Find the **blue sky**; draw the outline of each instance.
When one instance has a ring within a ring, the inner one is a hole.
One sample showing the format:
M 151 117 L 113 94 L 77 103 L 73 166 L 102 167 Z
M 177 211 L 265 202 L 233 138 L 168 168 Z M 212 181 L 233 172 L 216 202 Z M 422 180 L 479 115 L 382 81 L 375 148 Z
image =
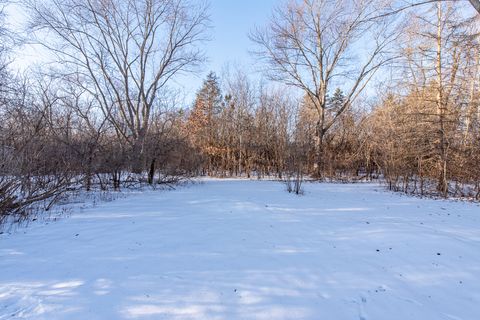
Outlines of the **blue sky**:
M 248 37 L 248 33 L 256 26 L 262 26 L 267 23 L 273 8 L 282 3 L 282 0 L 210 0 L 210 8 L 212 29 L 211 32 L 212 40 L 204 44 L 206 53 L 209 60 L 205 65 L 202 72 L 195 76 L 182 77 L 179 81 L 181 85 L 185 90 L 187 94 L 187 99 L 191 98 L 201 84 L 203 79 L 209 71 L 214 71 L 220 76 L 223 68 L 228 64 L 239 65 L 248 68 L 255 62 L 253 57 L 248 52 L 254 48 Z
M 240 63 L 248 63 L 252 60 L 247 51 L 253 47 L 248 37 L 249 31 L 253 29 L 255 25 L 265 25 L 270 15 L 273 8 L 281 2 L 280 0 L 216 0 L 211 0 L 211 17 L 213 28 L 213 39 L 206 50 L 211 60 L 210 67 L 215 70 L 221 68 L 223 63 L 233 60 Z
M 178 77 L 175 86 L 179 86 L 185 93 L 186 97 L 186 103 L 192 100 L 196 92 L 201 85 L 203 79 L 209 71 L 214 71 L 220 76 L 224 67 L 228 64 L 235 65 L 239 65 L 247 69 L 253 64 L 254 58 L 249 54 L 249 50 L 253 49 L 252 43 L 248 38 L 248 34 L 256 25 L 261 26 L 266 24 L 271 14 L 272 9 L 284 0 L 209 0 L 210 6 L 210 13 L 212 29 L 210 31 L 211 41 L 203 44 L 202 46 L 209 60 L 204 66 L 201 72 L 197 74 Z M 31 63 L 39 59 L 39 55 L 38 48 L 34 49 L 30 48 L 23 48 L 17 54 L 17 58 L 16 65 L 22 69 Z M 15 6 L 13 6 L 8 9 L 9 16 L 9 22 L 13 28 L 19 28 L 27 19 L 21 10 Z
M 211 29 L 210 33 L 212 40 L 201 45 L 209 60 L 198 74 L 191 74 L 177 77 L 171 85 L 183 91 L 185 97 L 184 104 L 190 104 L 206 75 L 210 71 L 215 71 L 220 77 L 226 65 L 239 66 L 255 78 L 259 77 L 254 68 L 255 58 L 248 52 L 255 48 L 247 34 L 256 26 L 263 26 L 268 22 L 273 8 L 281 4 L 284 0 L 209 0 L 210 4 Z M 39 48 L 23 47 L 17 53 L 15 64 L 21 69 L 42 58 L 42 52 Z M 14 27 L 21 25 L 27 19 L 18 8 L 18 6 L 11 6 L 9 23 Z

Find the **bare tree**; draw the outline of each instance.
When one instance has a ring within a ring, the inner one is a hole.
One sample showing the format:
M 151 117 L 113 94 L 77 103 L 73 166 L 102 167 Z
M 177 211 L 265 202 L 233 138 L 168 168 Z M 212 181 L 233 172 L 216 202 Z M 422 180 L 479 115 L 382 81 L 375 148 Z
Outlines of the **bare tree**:
M 480 15 L 480 0 L 469 0 L 469 1 L 471 4 Z
M 386 9 L 375 16 L 374 15 L 374 19 L 382 17 L 395 15 L 403 12 L 430 4 L 441 2 L 451 2 L 462 3 L 467 1 L 465 0 L 433 0 L 413 1 L 397 0 L 395 1 L 391 1 L 389 5 L 385 8 Z M 468 0 L 471 6 L 480 14 L 480 0 Z
M 127 0 L 113 1 L 91 0 L 52 0 L 48 1 L 26 0 L 27 6 L 31 13 L 31 30 L 35 33 L 37 41 L 55 54 L 56 59 L 60 64 L 59 72 L 68 80 L 80 86 L 89 98 L 94 98 L 106 118 L 113 124 L 118 135 L 131 145 L 134 156 L 138 156 L 134 168 L 140 171 L 145 164 L 143 158 L 145 139 L 149 129 L 152 113 L 161 94 L 171 79 L 179 73 L 192 71 L 204 61 L 204 55 L 196 44 L 207 39 L 205 33 L 208 28 L 207 4 L 203 2 L 194 3 L 188 0 Z
M 359 96 L 378 69 L 393 59 L 387 54 L 396 34 L 390 31 L 385 17 L 374 19 L 378 8 L 378 3 L 362 0 L 343 1 L 323 0 L 290 0 L 275 10 L 267 28 L 258 28 L 251 34 L 251 38 L 259 47 L 255 54 L 265 62 L 267 75 L 270 79 L 301 89 L 317 113 L 317 126 L 316 135 L 317 141 L 318 175 L 322 170 L 323 143 L 325 135 L 342 114 Z M 346 95 L 342 105 L 334 110 L 327 109 L 327 97 L 331 89 L 341 86 Z M 360 41 L 367 41 L 371 44 L 363 47 Z

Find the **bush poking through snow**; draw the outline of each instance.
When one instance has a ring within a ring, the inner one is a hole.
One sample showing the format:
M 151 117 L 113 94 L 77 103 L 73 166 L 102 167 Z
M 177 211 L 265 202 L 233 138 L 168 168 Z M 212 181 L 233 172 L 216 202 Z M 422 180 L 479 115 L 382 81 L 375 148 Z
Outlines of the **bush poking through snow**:
M 303 195 L 304 191 L 302 186 L 303 182 L 303 175 L 301 171 L 302 170 L 297 170 L 296 172 L 287 174 L 284 180 L 287 190 L 290 193 L 294 193 L 297 195 Z

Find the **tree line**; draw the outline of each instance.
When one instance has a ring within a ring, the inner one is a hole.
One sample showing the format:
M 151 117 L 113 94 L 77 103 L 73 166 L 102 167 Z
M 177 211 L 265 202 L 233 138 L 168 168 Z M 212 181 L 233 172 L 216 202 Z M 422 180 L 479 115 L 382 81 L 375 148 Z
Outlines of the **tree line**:
M 241 68 L 220 76 L 211 72 L 198 90 L 193 103 L 185 105 L 171 83 L 176 77 L 196 73 L 206 60 L 202 47 L 208 44 L 210 24 L 207 2 L 188 0 L 131 0 L 111 1 L 89 0 L 26 0 L 20 3 L 29 16 L 26 36 L 8 29 L 3 10 L 0 53 L 0 219 L 27 217 L 31 205 L 41 203 L 47 208 L 71 189 L 117 190 L 133 185 L 174 183 L 181 178 L 201 175 L 291 178 L 307 176 L 320 180 L 340 180 L 345 181 L 382 179 L 390 189 L 422 195 L 459 196 L 480 199 L 480 119 L 479 96 L 480 49 L 478 41 L 478 15 L 464 2 L 427 1 L 423 4 L 388 1 L 344 0 L 289 0 L 276 7 L 265 26 L 252 29 L 250 36 L 262 78 L 254 77 Z M 27 41 L 48 54 L 48 62 L 19 74 L 11 64 L 16 48 Z

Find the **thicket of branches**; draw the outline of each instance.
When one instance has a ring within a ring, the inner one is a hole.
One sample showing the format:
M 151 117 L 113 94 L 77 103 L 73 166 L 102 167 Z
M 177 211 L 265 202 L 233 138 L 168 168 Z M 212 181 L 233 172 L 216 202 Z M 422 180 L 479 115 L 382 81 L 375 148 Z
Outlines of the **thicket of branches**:
M 67 191 L 78 188 L 112 190 L 144 184 L 172 183 L 186 176 L 206 175 L 219 176 L 276 177 L 291 182 L 300 193 L 300 177 L 308 176 L 322 180 L 360 180 L 383 179 L 391 189 L 424 195 L 480 197 L 480 48 L 478 38 L 478 20 L 457 2 L 428 1 L 412 11 L 385 1 L 348 0 L 343 1 L 321 0 L 288 1 L 276 8 L 268 25 L 253 30 L 250 36 L 256 47 L 255 54 L 267 80 L 281 83 L 276 86 L 256 80 L 241 70 L 219 77 L 211 72 L 197 92 L 193 105 L 183 106 L 170 84 L 177 75 L 195 72 L 205 59 L 199 47 L 208 37 L 209 22 L 206 4 L 200 1 L 180 0 L 133 0 L 111 1 L 89 0 L 29 0 L 22 3 L 30 16 L 27 40 L 43 48 L 51 57 L 51 63 L 19 75 L 9 66 L 16 37 L 4 26 L 0 31 L 2 42 L 0 49 L 0 223 L 11 216 L 20 219 L 27 216 L 32 205 L 41 203 L 46 209 Z
M 458 3 L 435 1 L 416 7 L 414 11 L 392 9 L 392 3 L 369 1 L 312 1 L 290 1 L 275 10 L 269 25 L 253 31 L 251 38 L 258 46 L 256 54 L 263 63 L 267 77 L 301 93 L 301 99 L 294 99 L 288 90 L 276 91 L 249 83 L 246 77 L 227 79 L 222 100 L 217 79 L 211 74 L 199 92 L 189 120 L 191 140 L 205 158 L 202 173 L 226 175 L 289 176 L 307 175 L 324 180 L 355 180 L 380 178 L 393 190 L 422 195 L 466 197 L 480 199 L 480 112 L 479 101 L 480 53 L 477 16 Z M 359 45 L 367 40 L 371 41 L 363 48 Z M 392 13 L 378 16 L 378 12 Z M 380 69 L 383 73 L 374 78 Z
M 52 58 L 38 69 L 17 77 L 8 73 L 8 60 L 13 54 L 6 48 L 2 52 L 2 76 L 0 138 L 0 220 L 13 216 L 20 219 L 28 215 L 32 204 L 44 203 L 47 208 L 67 190 L 78 188 L 89 190 L 93 188 L 118 190 L 124 186 L 175 182 L 179 177 L 190 174 L 197 160 L 181 129 L 182 113 L 177 109 L 173 92 L 167 85 L 176 74 L 193 72 L 205 59 L 199 45 L 206 39 L 205 32 L 209 27 L 206 3 L 184 0 L 112 1 L 85 0 L 77 1 L 23 1 L 22 6 L 30 15 L 26 41 L 34 43 Z

